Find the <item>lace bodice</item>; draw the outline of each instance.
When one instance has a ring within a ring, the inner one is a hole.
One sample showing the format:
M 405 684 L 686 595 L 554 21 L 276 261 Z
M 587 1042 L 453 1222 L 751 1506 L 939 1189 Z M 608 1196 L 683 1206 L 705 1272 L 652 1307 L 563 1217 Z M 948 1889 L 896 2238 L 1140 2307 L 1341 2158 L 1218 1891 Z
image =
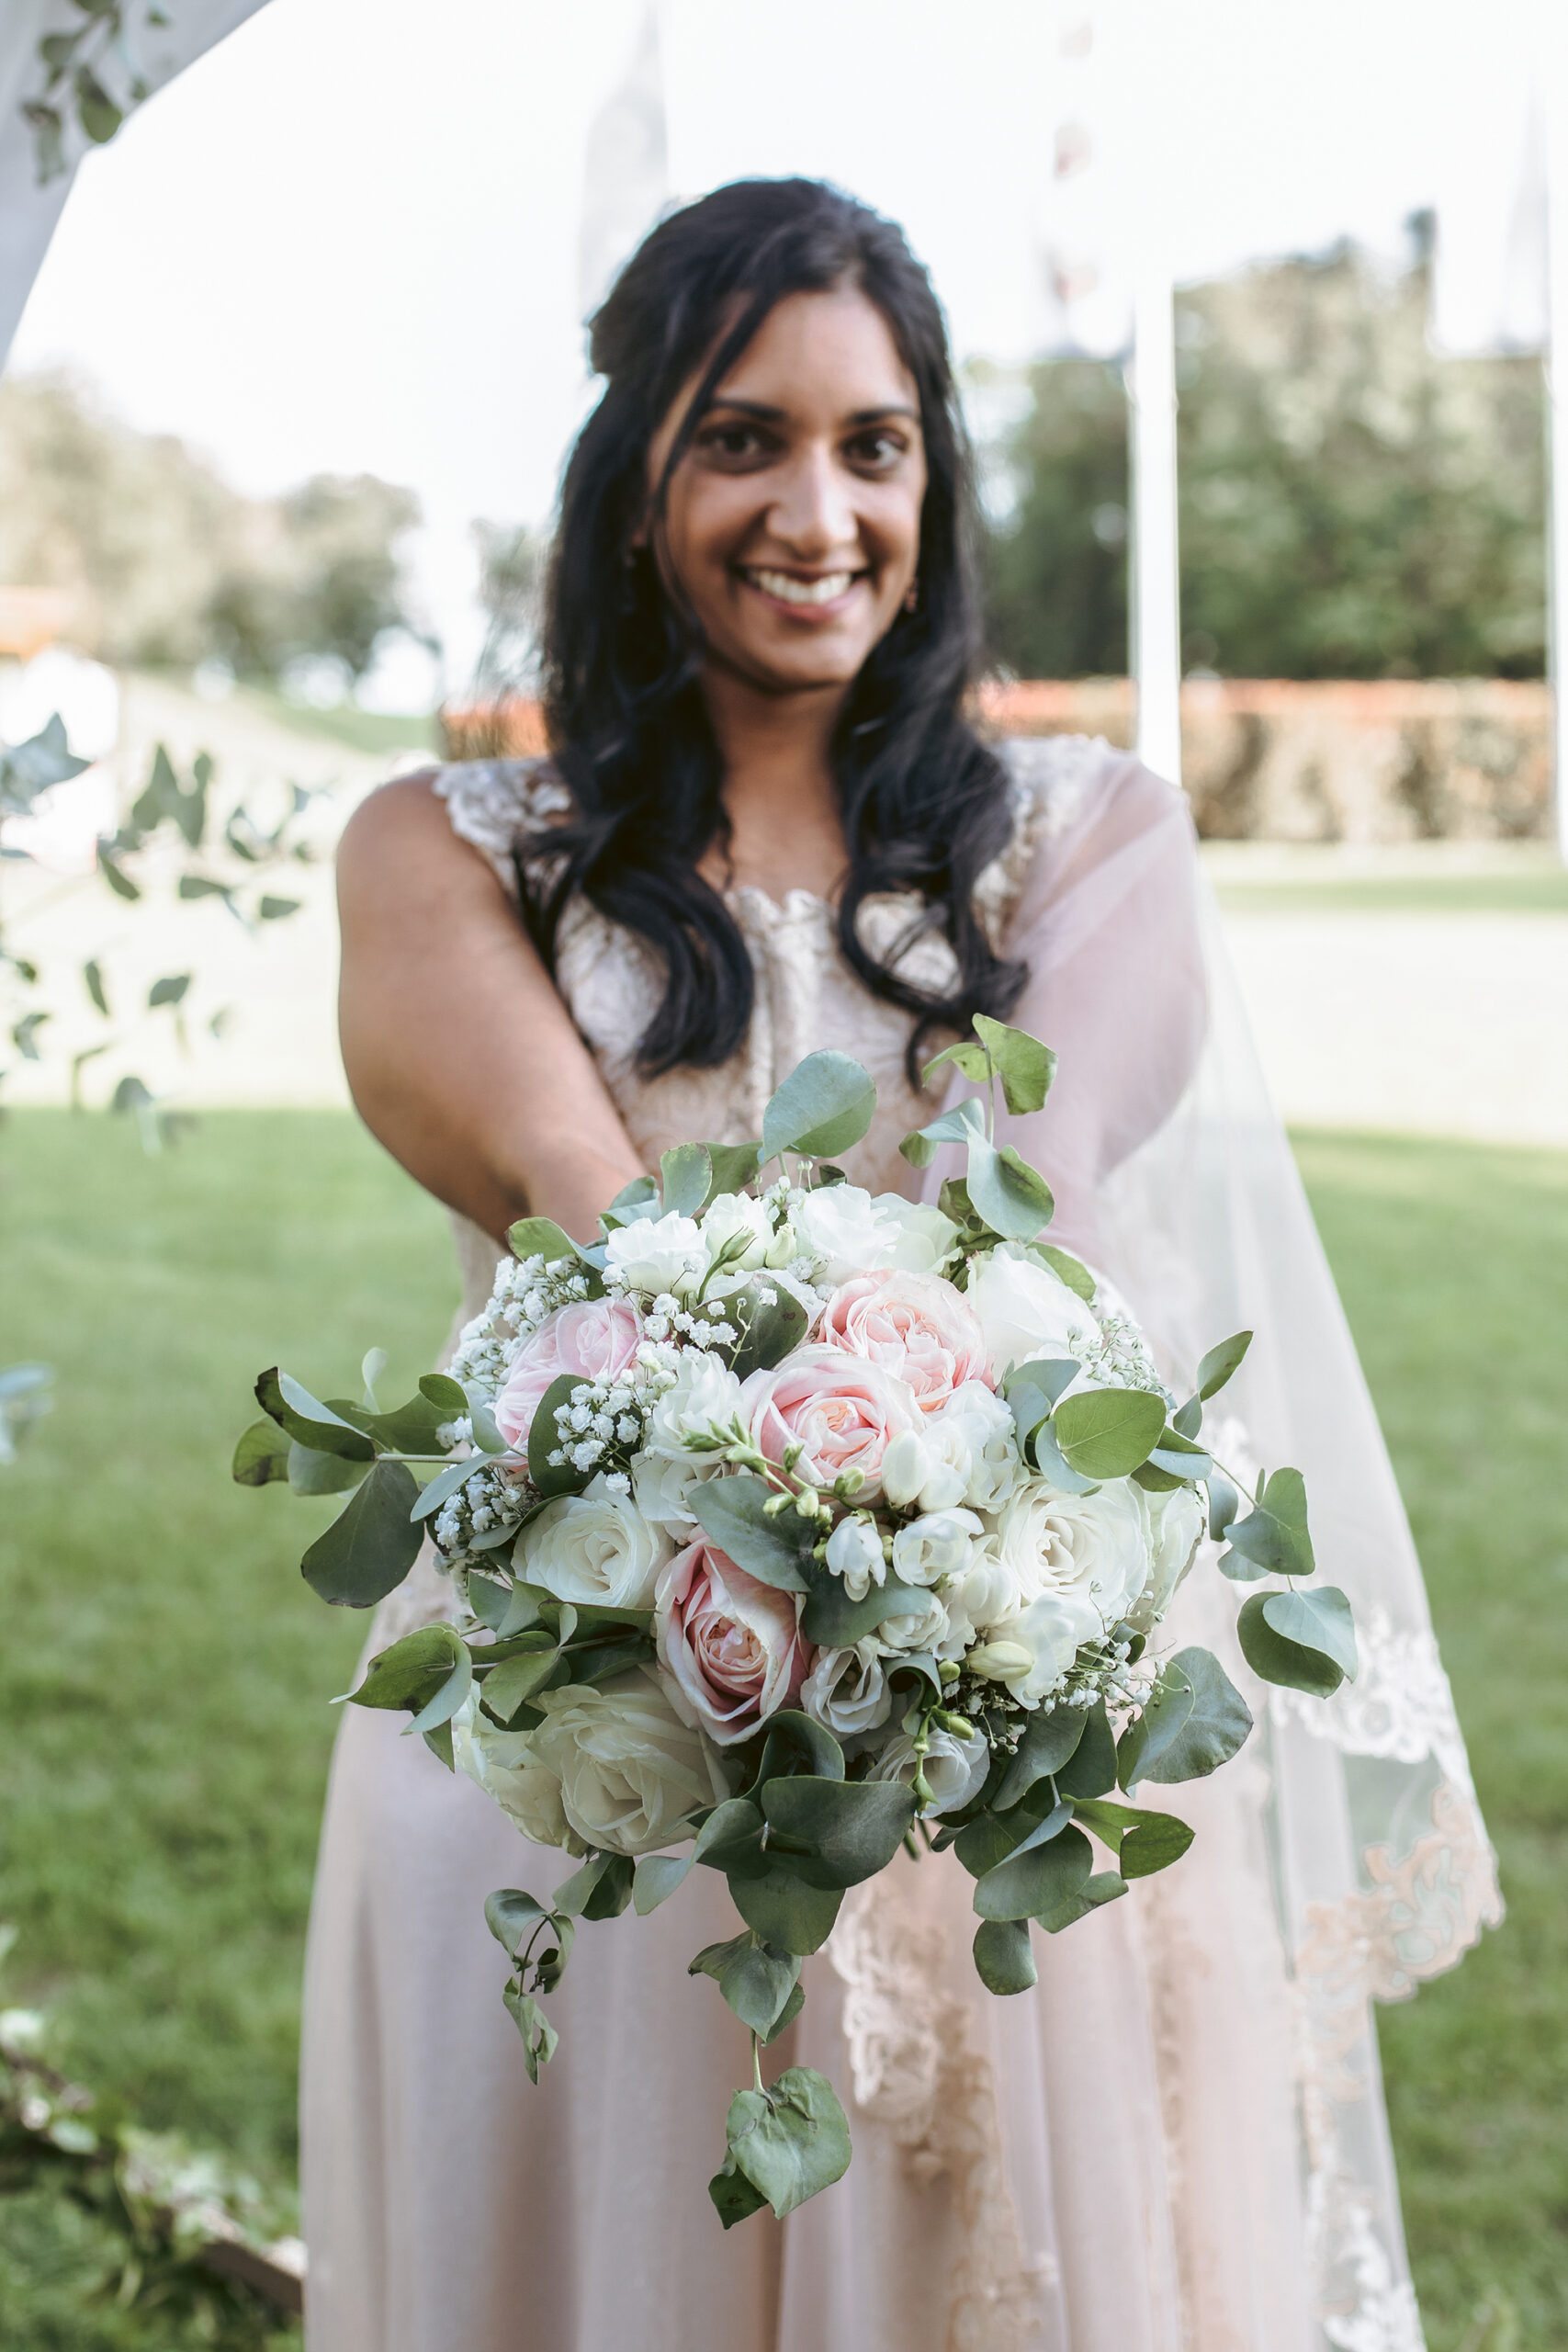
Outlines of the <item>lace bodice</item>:
M 745 1044 L 729 1062 L 712 1069 L 678 1069 L 652 1080 L 637 1070 L 635 1048 L 658 1001 L 659 979 L 652 956 L 641 942 L 580 899 L 570 905 L 559 927 L 557 982 L 643 1160 L 652 1170 L 666 1148 L 693 1138 L 736 1143 L 759 1136 L 766 1102 L 790 1070 L 810 1052 L 831 1047 L 861 1060 L 877 1084 L 878 1108 L 871 1131 L 842 1160 L 852 1180 L 874 1189 L 913 1193 L 919 1180 L 897 1151 L 900 1138 L 935 1112 L 932 1100 L 910 1086 L 904 1064 L 912 1016 L 871 995 L 841 955 L 831 906 L 814 893 L 792 889 L 782 901 L 745 886 L 724 894 L 750 952 L 756 977 L 755 1008 Z M 1109 748 L 1079 737 L 1022 741 L 1002 747 L 1011 783 L 1015 820 L 1010 846 L 979 878 L 976 905 L 992 937 L 1000 940 L 1037 849 L 1089 790 Z M 442 769 L 435 782 L 457 834 L 487 856 L 511 896 L 518 890 L 513 852 L 520 840 L 565 812 L 570 798 L 546 759 L 463 763 Z M 951 987 L 954 958 L 945 938 L 927 933 L 898 952 L 922 906 L 917 892 L 880 894 L 862 909 L 862 935 L 870 950 L 925 990 Z M 493 1269 L 493 1244 L 458 1229 L 467 1288 L 483 1279 L 467 1311 L 478 1311 Z

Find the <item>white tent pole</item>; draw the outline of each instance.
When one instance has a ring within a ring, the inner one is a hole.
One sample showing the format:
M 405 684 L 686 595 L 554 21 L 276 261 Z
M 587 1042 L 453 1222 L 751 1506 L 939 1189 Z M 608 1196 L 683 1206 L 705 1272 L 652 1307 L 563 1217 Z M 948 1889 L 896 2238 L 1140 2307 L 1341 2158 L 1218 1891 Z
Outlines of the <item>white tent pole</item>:
M 1174 286 L 1168 270 L 1151 264 L 1140 267 L 1134 288 L 1134 356 L 1129 376 L 1131 404 L 1132 528 L 1130 537 L 1130 657 L 1137 695 L 1137 752 L 1144 763 L 1175 782 L 1181 780 L 1180 673 L 1174 321 Z
M 1549 322 L 1547 367 L 1550 447 L 1549 673 L 1553 689 L 1554 790 L 1557 841 L 1562 862 L 1568 865 L 1568 101 L 1562 87 L 1562 70 L 1568 66 L 1568 46 L 1560 30 L 1547 37 L 1540 85 L 1546 134 Z

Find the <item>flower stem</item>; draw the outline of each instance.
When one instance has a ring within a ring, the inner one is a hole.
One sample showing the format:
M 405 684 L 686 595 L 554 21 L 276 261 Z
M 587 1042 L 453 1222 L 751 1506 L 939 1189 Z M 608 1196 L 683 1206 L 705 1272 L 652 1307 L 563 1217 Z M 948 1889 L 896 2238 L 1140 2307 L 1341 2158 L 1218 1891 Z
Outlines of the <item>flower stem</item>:
M 751 2034 L 751 2042 L 753 2064 L 754 2086 L 757 2092 L 762 2095 L 764 2088 L 761 2071 L 760 2057 L 761 2041 L 758 2035 L 754 2030 Z

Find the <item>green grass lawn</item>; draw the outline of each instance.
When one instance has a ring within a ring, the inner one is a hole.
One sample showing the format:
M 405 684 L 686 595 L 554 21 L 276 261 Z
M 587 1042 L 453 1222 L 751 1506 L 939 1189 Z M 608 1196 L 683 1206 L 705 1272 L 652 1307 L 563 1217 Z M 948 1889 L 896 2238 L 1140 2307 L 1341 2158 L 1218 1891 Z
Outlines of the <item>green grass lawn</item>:
M 174 1153 L 148 1161 L 125 1123 L 34 1111 L 0 1131 L 0 1220 L 6 1246 L 0 1362 L 39 1356 L 59 1367 L 61 1405 L 0 1479 L 0 1915 L 22 1931 L 6 1993 L 54 2005 L 80 2076 L 277 2177 L 293 2162 L 298 1970 L 335 1693 L 351 1673 L 364 1622 L 321 1608 L 293 1567 L 319 1507 L 230 1485 L 226 1461 L 257 1369 L 278 1359 L 321 1391 L 347 1389 L 367 1347 L 389 1349 L 386 1395 L 404 1393 L 437 1348 L 455 1298 L 442 1217 L 346 1119 L 332 1114 L 212 1114 Z M 1508 1926 L 1460 1970 L 1382 2021 L 1408 2224 L 1433 2352 L 1460 2352 L 1483 2299 L 1506 2297 L 1519 2315 L 1487 2336 L 1488 2352 L 1552 2352 L 1568 2341 L 1568 1537 L 1557 1501 L 1568 1298 L 1568 1160 L 1560 1155 L 1313 1136 L 1299 1149 L 1410 1503 L 1512 1910 Z M 12 2324 L 6 2352 L 75 2352 L 79 2338 Z

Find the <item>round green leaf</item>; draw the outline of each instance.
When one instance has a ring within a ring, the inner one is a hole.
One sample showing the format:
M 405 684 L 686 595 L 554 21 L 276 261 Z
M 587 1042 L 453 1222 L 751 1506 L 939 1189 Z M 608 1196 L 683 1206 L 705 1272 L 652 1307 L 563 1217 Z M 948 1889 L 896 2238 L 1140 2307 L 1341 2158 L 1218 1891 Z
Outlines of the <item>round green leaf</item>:
M 1028 1920 L 985 1920 L 978 1927 L 973 1943 L 975 1964 L 983 1983 L 993 1995 L 1006 1996 L 1029 1990 L 1038 1983 L 1038 1973 L 1032 1955 Z
M 321 1598 L 334 1604 L 362 1608 L 372 1607 L 403 1580 L 419 1552 L 423 1530 L 411 1521 L 411 1510 L 419 1495 L 416 1482 L 405 1464 L 384 1457 L 376 1462 L 338 1518 L 306 1552 L 301 1562 L 302 1575 Z
M 1162 1398 L 1144 1389 L 1089 1389 L 1065 1397 L 1055 1409 L 1051 1425 L 1055 1440 L 1069 1467 L 1082 1476 L 1102 1480 L 1129 1475 L 1146 1460 L 1165 1428 L 1166 1408 Z
M 897 1781 L 863 1781 L 798 1777 L 769 1781 L 761 1791 L 761 1808 L 772 1830 L 793 1850 L 780 1859 L 810 1885 L 842 1889 L 875 1875 L 891 1861 L 916 1814 L 914 1792 Z
M 1344 1668 L 1319 1646 L 1301 1645 L 1278 1632 L 1265 1614 L 1269 1601 L 1284 1596 L 1255 1592 L 1244 1604 L 1237 1620 L 1237 1636 L 1244 1657 L 1261 1679 L 1277 1686 L 1296 1689 L 1321 1698 L 1330 1697 L 1345 1679 Z
M 805 1057 L 767 1103 L 761 1150 L 763 1163 L 787 1151 L 820 1159 L 850 1148 L 868 1132 L 876 1107 L 876 1090 L 862 1064 L 837 1051 L 820 1051 Z

